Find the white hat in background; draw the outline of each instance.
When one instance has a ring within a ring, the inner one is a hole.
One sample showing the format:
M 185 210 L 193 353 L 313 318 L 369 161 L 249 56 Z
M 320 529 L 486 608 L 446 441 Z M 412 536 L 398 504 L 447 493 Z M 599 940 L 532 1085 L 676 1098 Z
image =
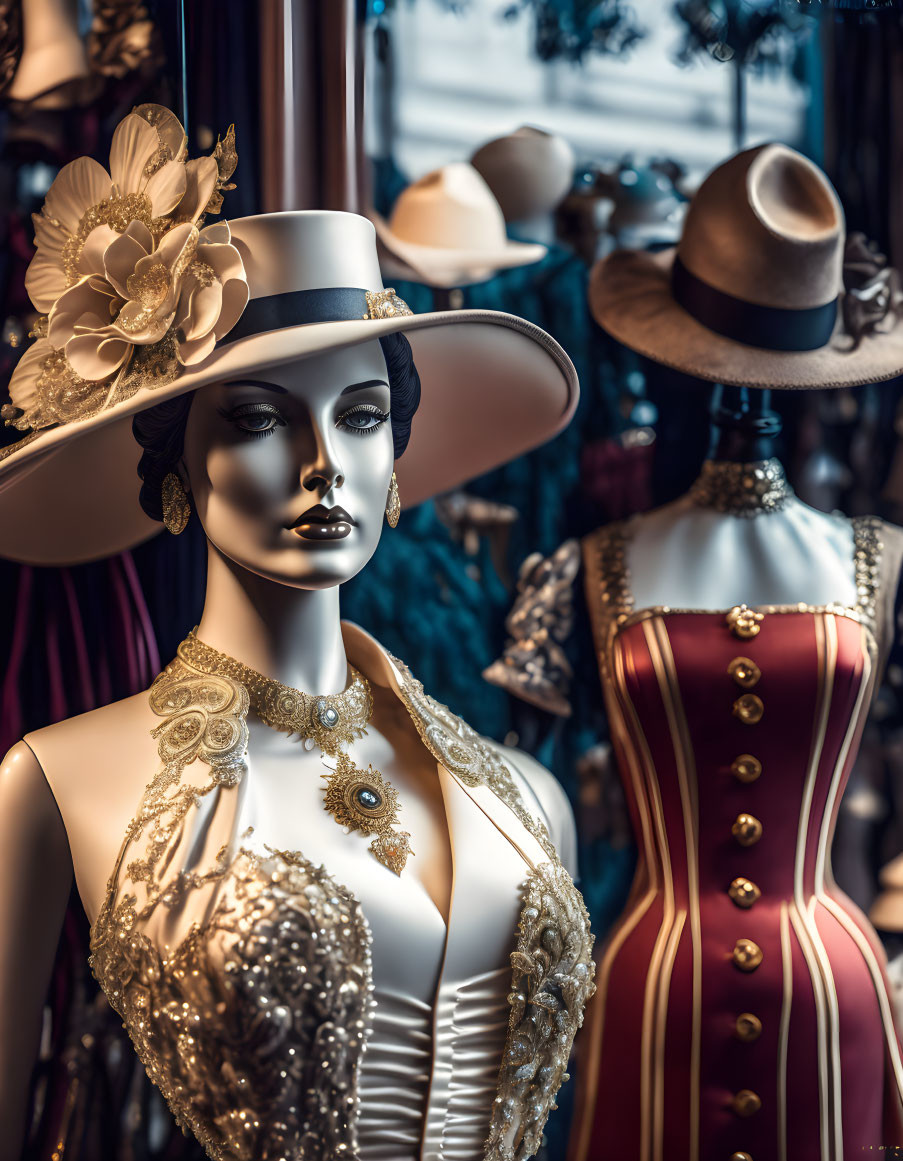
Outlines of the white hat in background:
M 452 163 L 434 171 L 408 186 L 399 196 L 388 222 L 376 214 L 372 215 L 382 249 L 383 270 L 393 276 L 410 278 L 435 287 L 451 288 L 484 281 L 500 270 L 538 262 L 548 251 L 544 245 L 511 241 L 506 236 L 504 214 L 486 182 L 469 163 Z

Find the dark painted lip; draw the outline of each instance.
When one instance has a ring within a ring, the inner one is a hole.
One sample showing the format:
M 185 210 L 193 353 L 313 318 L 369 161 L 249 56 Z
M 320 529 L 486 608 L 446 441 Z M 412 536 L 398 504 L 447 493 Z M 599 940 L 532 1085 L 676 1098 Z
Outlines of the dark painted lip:
M 320 504 L 313 507 L 302 514 L 289 528 L 294 531 L 303 526 L 322 525 L 333 523 L 344 523 L 354 527 L 356 523 L 346 510 L 340 506 L 328 508 Z

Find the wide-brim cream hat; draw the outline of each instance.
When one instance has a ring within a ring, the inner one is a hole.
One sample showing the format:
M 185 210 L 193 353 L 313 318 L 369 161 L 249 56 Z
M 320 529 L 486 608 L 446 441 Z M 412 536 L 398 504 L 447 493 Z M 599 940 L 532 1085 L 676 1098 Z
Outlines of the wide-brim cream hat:
M 397 198 L 388 222 L 375 212 L 371 215 L 383 251 L 383 266 L 392 276 L 413 278 L 434 287 L 452 288 L 485 281 L 501 270 L 536 263 L 547 254 L 545 245 L 513 241 L 506 236 L 504 215 L 490 188 L 471 164 L 453 163 L 434 171 L 408 186 Z
M 187 189 L 177 200 L 171 228 L 159 217 L 187 181 L 172 169 L 173 159 L 150 174 L 130 160 L 135 145 L 111 154 L 111 176 L 90 158 L 61 171 L 41 215 L 36 215 L 38 250 L 26 282 L 37 309 L 49 313 L 46 334 L 23 355 L 10 383 L 11 402 L 2 417 L 28 435 L 0 451 L 0 555 L 35 564 L 77 563 L 113 554 L 147 539 L 163 526 L 147 518 L 138 503 L 140 449 L 132 434 L 132 417 L 140 411 L 205 385 L 401 331 L 408 337 L 421 381 L 421 404 L 414 417 L 409 445 L 395 467 L 403 505 L 410 507 L 528 451 L 560 432 L 573 414 L 579 392 L 573 365 L 559 344 L 538 327 L 513 315 L 477 309 L 414 315 L 392 290 L 383 288 L 372 225 L 358 214 L 315 210 L 258 215 L 198 230 L 186 221 L 192 200 L 205 206 L 206 167 L 188 170 Z M 140 221 L 126 221 L 146 196 L 153 232 Z
M 903 372 L 903 334 L 889 288 L 874 287 L 888 299 L 887 315 L 862 336 L 847 335 L 843 321 L 845 227 L 841 203 L 826 176 L 808 159 L 783 144 L 770 144 L 740 152 L 708 174 L 690 204 L 678 246 L 655 253 L 633 250 L 616 251 L 593 266 L 588 299 L 595 320 L 615 338 L 642 355 L 696 377 L 724 384 L 784 389 L 847 387 L 890 379 Z

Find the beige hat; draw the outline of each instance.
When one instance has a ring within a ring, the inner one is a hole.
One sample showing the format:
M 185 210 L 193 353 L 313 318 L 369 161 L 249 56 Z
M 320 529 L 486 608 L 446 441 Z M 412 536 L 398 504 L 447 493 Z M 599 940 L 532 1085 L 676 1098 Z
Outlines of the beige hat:
M 373 225 L 360 215 L 313 210 L 259 215 L 198 229 L 204 210 L 216 205 L 234 166 L 228 137 L 212 158 L 184 162 L 182 127 L 170 112 L 146 105 L 124 120 L 114 135 L 110 173 L 88 157 L 76 160 L 60 172 L 35 223 L 38 248 L 25 280 L 36 309 L 47 315 L 42 336 L 21 358 L 10 383 L 11 401 L 0 413 L 27 436 L 0 451 L 0 555 L 29 563 L 62 564 L 96 559 L 136 545 L 162 528 L 139 508 L 138 447 L 130 429 L 135 413 L 206 384 L 401 331 L 409 337 L 423 393 L 407 449 L 396 467 L 402 502 L 409 506 L 454 487 L 548 440 L 569 422 L 579 392 L 573 366 L 562 348 L 541 329 L 512 315 L 478 309 L 416 315 L 381 281 Z
M 507 222 L 527 221 L 551 213 L 571 188 L 576 162 L 574 151 L 566 139 L 531 126 L 522 126 L 509 135 L 495 139 L 481 146 L 472 156 L 471 164 L 484 179 L 498 202 Z
M 548 253 L 544 245 L 511 241 L 506 237 L 504 216 L 488 185 L 472 166 L 466 163 L 453 163 L 436 170 L 410 185 L 399 195 L 388 223 L 376 213 L 372 215 L 379 241 L 385 253 L 384 269 L 393 276 L 412 278 L 436 287 L 451 288 L 484 281 L 502 269 L 535 263 Z
M 835 191 L 822 171 L 805 157 L 782 144 L 769 144 L 738 153 L 707 176 L 689 206 L 678 247 L 656 253 L 628 250 L 615 252 L 594 265 L 588 297 L 595 320 L 619 341 L 653 360 L 700 378 L 725 384 L 790 389 L 852 386 L 889 379 L 903 372 L 903 330 L 893 309 L 859 342 L 843 330 L 842 311 L 845 232 L 843 211 Z

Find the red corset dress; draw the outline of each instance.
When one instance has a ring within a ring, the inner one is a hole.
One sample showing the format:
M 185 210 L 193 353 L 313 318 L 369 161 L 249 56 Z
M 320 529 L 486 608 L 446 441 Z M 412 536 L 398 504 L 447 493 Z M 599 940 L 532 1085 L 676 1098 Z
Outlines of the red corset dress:
M 869 519 L 855 522 L 857 608 L 792 606 L 712 612 L 630 608 L 623 526 L 603 528 L 584 543 L 588 588 L 613 739 L 640 853 L 629 903 L 600 954 L 597 998 L 583 1035 L 581 1066 L 583 1097 L 574 1132 L 572 1157 L 584 1161 L 849 1161 L 903 1143 L 903 1070 L 879 938 L 832 878 L 830 848 L 839 802 L 857 750 L 878 670 L 877 625 L 888 603 L 879 585 L 882 524 Z

